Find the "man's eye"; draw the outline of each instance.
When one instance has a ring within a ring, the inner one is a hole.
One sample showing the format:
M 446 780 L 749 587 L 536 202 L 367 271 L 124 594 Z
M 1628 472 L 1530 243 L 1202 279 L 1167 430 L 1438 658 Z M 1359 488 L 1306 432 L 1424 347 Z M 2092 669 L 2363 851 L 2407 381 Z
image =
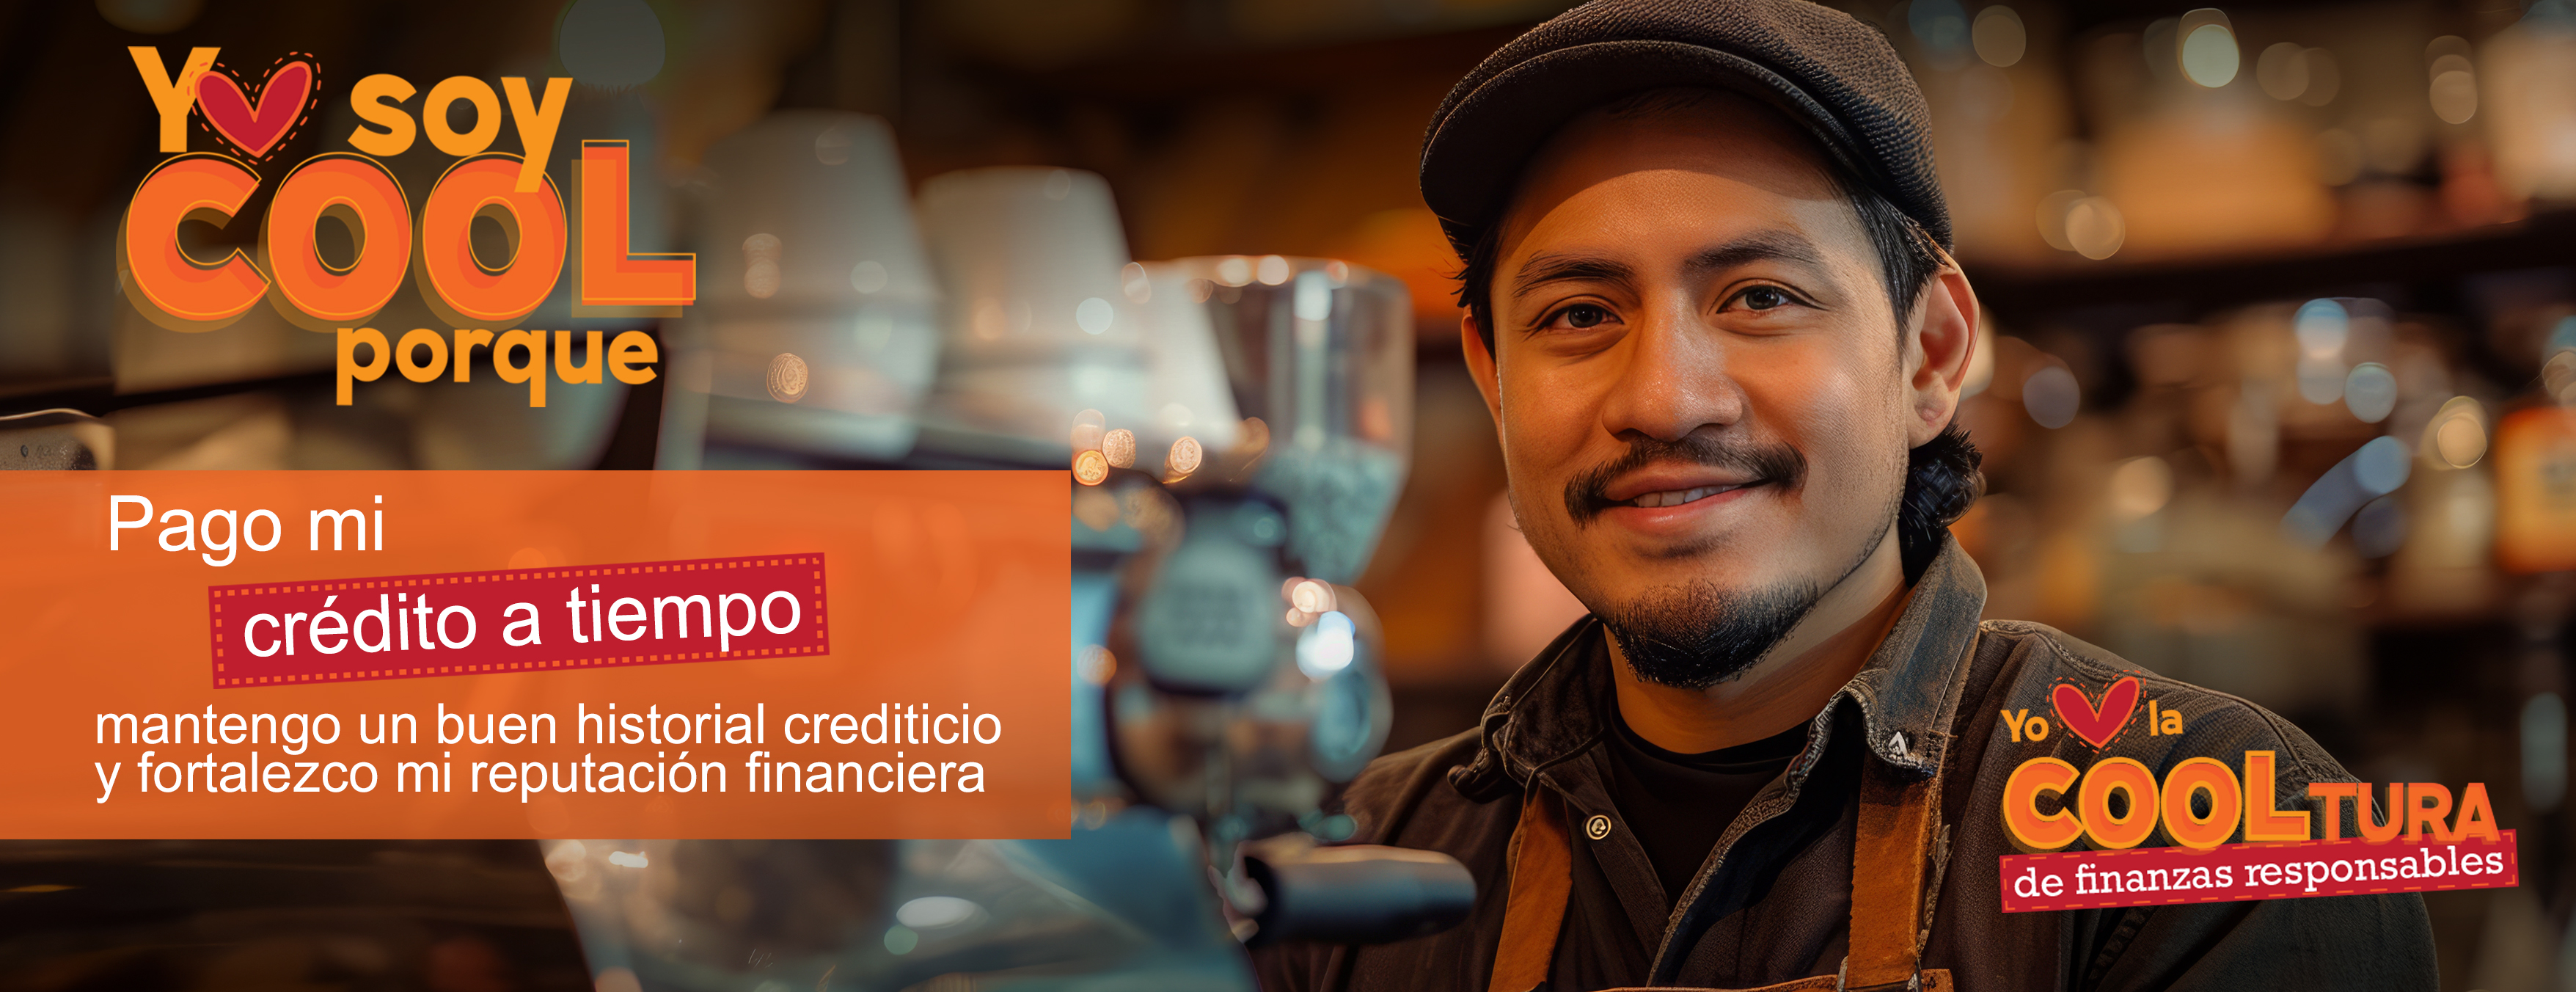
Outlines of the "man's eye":
M 1580 329 L 1592 328 L 1606 321 L 1609 317 L 1608 311 L 1598 306 L 1590 305 L 1576 305 L 1561 312 L 1559 318 L 1567 326 Z
M 1737 297 L 1745 308 L 1758 311 L 1772 309 L 1795 302 L 1791 296 L 1778 288 L 1766 286 L 1758 286 L 1746 290 Z

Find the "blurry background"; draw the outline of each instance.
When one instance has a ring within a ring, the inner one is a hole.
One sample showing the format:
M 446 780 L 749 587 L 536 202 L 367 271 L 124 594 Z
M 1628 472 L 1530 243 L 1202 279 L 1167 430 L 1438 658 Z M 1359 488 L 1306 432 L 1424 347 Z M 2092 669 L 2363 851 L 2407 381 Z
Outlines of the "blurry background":
M 2576 2 L 2485 0 L 2245 3 L 2212 10 L 2145 1 L 1856 0 L 1840 6 L 1881 29 L 1912 64 L 1930 102 L 1962 259 L 1992 314 L 1986 361 L 1963 417 L 1985 455 L 1990 494 L 1957 530 L 1992 586 L 1988 614 L 2049 622 L 2160 672 L 2242 695 L 2291 716 L 2367 781 L 2487 782 L 2501 823 L 2523 831 L 2521 889 L 2431 895 L 2446 989 L 2576 989 L 2565 703 L 2576 562 L 2576 433 L 2557 412 L 2576 389 Z M 1411 287 L 1417 339 L 1411 475 L 1362 589 L 1383 621 L 1397 705 L 1391 750 L 1466 729 L 1506 674 L 1580 612 L 1509 526 L 1492 428 L 1459 360 L 1449 252 L 1414 188 L 1419 132 L 1446 89 L 1485 53 L 1566 5 L 1521 0 L 822 0 L 758 4 L 581 0 L 570 4 L 0 0 L 0 414 L 68 405 L 116 427 L 116 468 L 653 467 L 677 462 L 666 436 L 690 367 L 643 386 L 561 387 L 546 410 L 524 410 L 508 389 L 384 380 L 360 387 L 354 409 L 331 407 L 331 342 L 259 309 L 225 330 L 183 336 L 151 326 L 118 293 L 110 243 L 133 185 L 156 161 L 154 117 L 123 46 L 223 45 L 235 66 L 312 51 L 324 73 L 319 121 L 262 170 L 344 146 L 347 84 L 362 73 L 396 72 L 424 90 L 446 75 L 574 75 L 579 81 L 555 157 L 576 137 L 635 142 L 636 251 L 698 247 L 703 300 L 778 292 L 777 242 L 702 245 L 724 140 L 778 110 L 851 110 L 889 123 L 897 191 L 959 169 L 1014 165 L 1083 170 L 1103 177 L 1127 258 L 1272 254 L 1334 257 L 1396 275 Z M 911 442 L 704 463 L 829 466 L 1057 464 L 944 424 L 934 411 Z M 698 332 L 678 321 L 600 318 L 553 326 L 654 329 L 681 356 Z M 390 163 L 416 196 L 447 162 L 424 148 Z M 231 228 L 190 232 L 201 247 L 250 243 L 266 193 Z M 979 321 L 950 264 L 944 327 Z M 862 295 L 922 274 L 861 267 L 850 278 Z M 437 326 L 407 294 L 379 327 Z M 827 136 L 813 145 L 826 165 L 877 139 Z M 929 216 L 932 256 L 954 242 Z

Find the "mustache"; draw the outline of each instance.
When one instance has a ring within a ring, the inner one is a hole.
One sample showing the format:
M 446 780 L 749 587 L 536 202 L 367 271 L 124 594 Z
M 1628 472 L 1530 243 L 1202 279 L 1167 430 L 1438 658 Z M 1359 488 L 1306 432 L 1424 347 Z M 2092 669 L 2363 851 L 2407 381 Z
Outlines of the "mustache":
M 1761 444 L 1739 436 L 1692 433 L 1677 440 L 1647 439 L 1630 441 L 1628 450 L 1617 458 L 1576 475 L 1565 487 L 1565 502 L 1571 517 L 1578 526 L 1586 525 L 1616 503 L 1605 496 L 1608 486 L 1621 475 L 1656 464 L 1674 462 L 1732 470 L 1753 477 L 1745 485 L 1778 484 L 1792 489 L 1802 483 L 1808 465 L 1803 455 L 1785 444 Z

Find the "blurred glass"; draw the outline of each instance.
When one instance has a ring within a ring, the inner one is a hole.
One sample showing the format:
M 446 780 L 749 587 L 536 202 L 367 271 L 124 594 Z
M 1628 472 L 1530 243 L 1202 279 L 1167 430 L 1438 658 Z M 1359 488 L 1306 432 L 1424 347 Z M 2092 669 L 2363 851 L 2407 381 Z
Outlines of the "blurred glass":
M 891 458 L 909 451 L 917 431 L 915 415 L 937 369 L 940 292 L 912 215 L 905 179 L 890 130 L 874 116 L 827 111 L 781 111 L 717 143 L 706 156 L 709 191 L 699 229 L 700 300 L 687 322 L 675 368 L 688 398 L 702 404 L 705 440 L 846 457 Z
M 1240 412 L 1206 302 L 1190 285 L 1195 277 L 1187 266 L 1170 263 L 1133 264 L 1122 274 L 1124 295 L 1137 306 L 1151 340 L 1151 417 L 1138 425 L 1137 466 L 1151 472 L 1190 474 L 1197 466 L 1171 464 L 1173 447 L 1187 437 L 1199 451 L 1232 449 L 1241 435 Z
M 1158 463 L 1139 452 L 1132 474 L 1114 482 L 1132 505 L 1158 508 L 1142 553 L 1128 561 L 1115 651 L 1140 663 L 1119 668 L 1104 687 L 1113 752 L 1122 777 L 1144 801 L 1199 818 L 1219 853 L 1241 841 L 1294 829 L 1330 834 L 1318 809 L 1332 782 L 1348 781 L 1383 745 L 1391 722 L 1382 636 L 1374 614 L 1349 583 L 1374 551 L 1407 469 L 1411 428 L 1413 334 L 1409 296 L 1399 280 L 1342 262 L 1274 256 L 1207 257 L 1143 265 L 1130 274 L 1131 295 L 1151 307 L 1158 344 L 1205 342 L 1212 351 L 1166 377 L 1163 396 L 1189 389 L 1243 417 L 1203 436 L 1179 435 Z M 1148 426 L 1146 436 L 1182 429 L 1168 421 Z
M 1111 427 L 1145 423 L 1152 378 L 1145 327 L 1122 288 L 1121 272 L 1131 261 L 1109 185 L 1097 174 L 1077 170 L 1001 166 L 949 173 L 925 181 L 919 199 L 925 241 L 951 296 L 946 318 L 946 348 L 931 413 L 944 424 L 967 431 L 1050 444 L 1063 444 L 1065 426 L 1076 411 L 1097 410 Z
M 1289 510 L 1287 549 L 1294 568 L 1330 582 L 1348 583 L 1357 577 L 1381 533 L 1407 469 L 1412 428 L 1413 334 L 1407 289 L 1392 277 L 1337 261 L 1226 256 L 1183 259 L 1156 268 L 1188 276 L 1185 292 L 1203 306 L 1246 428 L 1219 463 L 1225 474 L 1214 484 L 1244 484 L 1279 499 Z

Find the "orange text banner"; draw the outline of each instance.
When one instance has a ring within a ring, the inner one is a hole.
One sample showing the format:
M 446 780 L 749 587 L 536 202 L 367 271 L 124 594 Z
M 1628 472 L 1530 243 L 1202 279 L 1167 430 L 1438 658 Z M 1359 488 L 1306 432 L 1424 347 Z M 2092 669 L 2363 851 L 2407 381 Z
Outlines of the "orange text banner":
M 1068 494 L 1061 472 L 491 473 L 455 472 L 27 473 L 0 474 L 0 514 L 14 534 L 0 561 L 0 592 L 18 620 L 0 653 L 11 706 L 0 724 L 1 836 L 20 838 L 449 838 L 607 836 L 697 838 L 1047 838 L 1069 831 Z

